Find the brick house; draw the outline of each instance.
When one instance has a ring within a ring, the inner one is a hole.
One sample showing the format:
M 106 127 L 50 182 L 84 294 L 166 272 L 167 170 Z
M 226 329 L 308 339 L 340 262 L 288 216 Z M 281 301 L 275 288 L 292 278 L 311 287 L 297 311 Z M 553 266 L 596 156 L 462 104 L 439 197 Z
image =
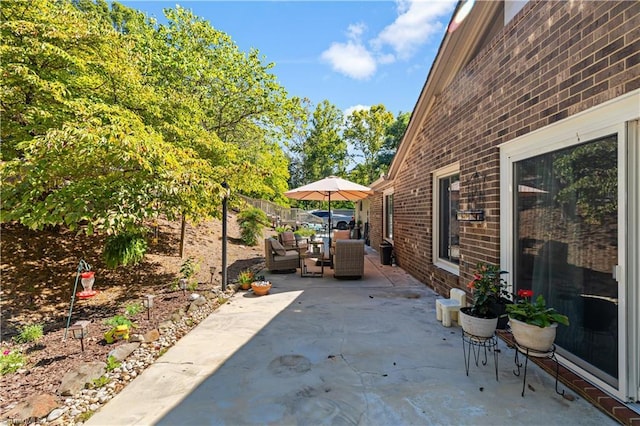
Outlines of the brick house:
M 498 264 L 508 272 L 507 279 L 512 290 L 529 289 L 544 296 L 549 304 L 570 317 L 571 325 L 558 332 L 556 343 L 563 364 L 622 401 L 640 400 L 640 128 L 640 2 L 614 1 L 530 1 L 477 2 L 457 29 L 445 35 L 388 174 L 371 184 L 377 194 L 369 198 L 369 239 L 375 249 L 385 240 L 393 243 L 395 259 L 402 268 L 444 296 L 452 287 L 465 289 L 478 262 Z

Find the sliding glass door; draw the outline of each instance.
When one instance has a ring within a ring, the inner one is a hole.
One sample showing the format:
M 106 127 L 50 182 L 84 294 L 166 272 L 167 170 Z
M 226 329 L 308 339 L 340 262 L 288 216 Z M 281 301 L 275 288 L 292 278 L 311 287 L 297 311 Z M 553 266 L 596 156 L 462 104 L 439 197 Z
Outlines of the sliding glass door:
M 541 294 L 550 306 L 570 317 L 570 327 L 559 327 L 556 344 L 563 356 L 613 386 L 617 385 L 619 373 L 618 356 L 618 284 L 615 274 L 618 263 L 618 136 L 614 134 L 526 159 L 514 163 L 514 217 L 515 237 L 514 264 L 515 290 L 532 289 L 535 297 Z

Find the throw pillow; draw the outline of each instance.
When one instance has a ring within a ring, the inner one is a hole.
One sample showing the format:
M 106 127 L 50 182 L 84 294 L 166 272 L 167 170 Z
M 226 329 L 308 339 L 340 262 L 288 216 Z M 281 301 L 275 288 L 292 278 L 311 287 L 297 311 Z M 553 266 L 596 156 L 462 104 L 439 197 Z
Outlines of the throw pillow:
M 286 251 L 285 249 L 280 242 L 273 238 L 271 238 L 271 244 L 273 251 L 277 254 L 281 256 L 285 256 L 286 255 Z

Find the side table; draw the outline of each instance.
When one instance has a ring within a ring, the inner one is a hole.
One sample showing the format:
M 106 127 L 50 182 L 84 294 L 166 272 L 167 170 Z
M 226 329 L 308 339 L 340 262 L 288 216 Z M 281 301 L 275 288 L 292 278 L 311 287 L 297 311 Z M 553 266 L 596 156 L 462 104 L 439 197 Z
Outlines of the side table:
M 490 337 L 481 337 L 470 334 L 462 330 L 463 351 L 465 362 L 466 375 L 469 376 L 469 368 L 471 357 L 471 352 L 473 349 L 473 356 L 475 361 L 475 365 L 479 367 L 479 361 L 480 353 L 484 350 L 484 359 L 481 364 L 485 366 L 488 362 L 488 358 L 487 351 L 493 351 L 495 373 L 496 381 L 498 381 L 498 359 L 497 346 L 498 342 L 495 333 Z
M 555 352 L 557 347 L 553 344 L 549 351 L 540 351 L 520 345 L 514 342 L 515 346 L 515 362 L 517 369 L 513 371 L 514 375 L 520 376 L 520 368 L 524 365 L 519 360 L 519 352 L 525 356 L 524 367 L 523 384 L 521 396 L 524 397 L 526 380 L 527 368 L 529 357 L 546 358 L 553 360 L 555 363 L 555 390 L 558 395 L 564 395 L 564 389 L 561 393 L 558 389 L 558 384 L 559 364 Z
M 311 251 L 300 251 L 299 256 L 301 273 L 301 277 L 310 277 L 319 278 L 323 277 L 324 271 L 324 262 L 322 262 L 323 256 L 323 241 L 309 241 L 308 246 Z M 320 258 L 320 272 L 313 271 L 309 271 L 306 264 L 305 259 L 315 259 Z

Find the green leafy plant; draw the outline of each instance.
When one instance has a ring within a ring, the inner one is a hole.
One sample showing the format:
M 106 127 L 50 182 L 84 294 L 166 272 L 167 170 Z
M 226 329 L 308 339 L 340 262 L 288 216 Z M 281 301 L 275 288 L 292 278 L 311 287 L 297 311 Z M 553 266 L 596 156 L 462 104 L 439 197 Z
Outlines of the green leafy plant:
M 249 246 L 253 246 L 257 245 L 258 239 L 262 234 L 265 225 L 268 224 L 268 219 L 266 213 L 259 209 L 255 208 L 250 208 L 243 211 L 238 214 L 237 219 L 239 223 L 241 231 L 241 238 L 244 243 Z
M 554 323 L 557 323 L 569 326 L 569 320 L 567 316 L 559 313 L 553 308 L 547 307 L 544 297 L 539 294 L 534 303 L 529 300 L 533 295 L 532 290 L 518 290 L 518 295 L 517 302 L 506 306 L 507 315 L 511 318 L 528 324 L 535 325 L 542 328 L 547 327 Z
M 316 234 L 317 231 L 313 229 L 309 228 L 301 228 L 295 231 L 294 230 L 294 234 L 298 235 L 298 236 L 306 238 Z
M 104 261 L 107 267 L 114 269 L 120 266 L 135 265 L 142 261 L 147 249 L 147 242 L 141 232 L 125 232 L 117 235 L 111 235 L 106 238 L 103 254 Z
M 107 385 L 109 383 L 110 383 L 111 379 L 103 375 L 87 384 L 86 385 L 87 388 L 94 388 L 92 389 L 100 388 Z
M 508 272 L 500 270 L 499 266 L 480 262 L 474 272 L 474 278 L 467 286 L 472 292 L 472 297 L 473 301 L 470 312 L 474 316 L 483 318 L 496 317 L 496 313 L 491 311 L 491 306 L 499 301 L 501 297 L 505 297 L 509 295 L 506 282 L 501 276 Z
M 254 272 L 248 269 L 247 269 L 240 272 L 237 277 L 238 283 L 240 283 L 242 287 L 246 289 L 254 279 Z
M 125 306 L 125 312 L 126 316 L 131 317 L 132 317 L 142 312 L 143 308 L 142 304 L 137 302 L 133 302 L 128 304 Z
M 34 342 L 40 339 L 43 335 L 43 326 L 38 324 L 34 324 L 32 325 L 28 325 L 22 328 L 19 335 L 13 339 L 18 343 L 25 343 Z
M 114 327 L 125 325 L 129 327 L 133 327 L 133 322 L 129 319 L 122 315 L 116 315 L 112 317 L 105 320 L 104 323 L 109 326 Z
M 80 413 L 76 418 L 77 422 L 82 423 L 86 422 L 88 420 L 92 417 L 95 412 L 96 411 L 91 410 L 87 410 L 87 411 Z
M 121 362 L 117 360 L 117 358 L 112 355 L 108 356 L 106 366 L 106 372 L 110 372 L 119 367 L 120 367 L 121 363 Z
M 192 291 L 193 291 L 197 290 L 198 286 L 198 282 L 196 281 L 191 281 L 187 286 L 187 290 Z
M 190 279 L 197 271 L 198 266 L 194 259 L 192 257 L 188 257 L 182 264 L 180 270 L 180 272 L 183 278 Z
M 27 360 L 26 356 L 19 351 L 15 350 L 11 350 L 5 349 L 0 357 L 0 375 L 4 375 L 15 372 L 21 368 L 26 364 Z

